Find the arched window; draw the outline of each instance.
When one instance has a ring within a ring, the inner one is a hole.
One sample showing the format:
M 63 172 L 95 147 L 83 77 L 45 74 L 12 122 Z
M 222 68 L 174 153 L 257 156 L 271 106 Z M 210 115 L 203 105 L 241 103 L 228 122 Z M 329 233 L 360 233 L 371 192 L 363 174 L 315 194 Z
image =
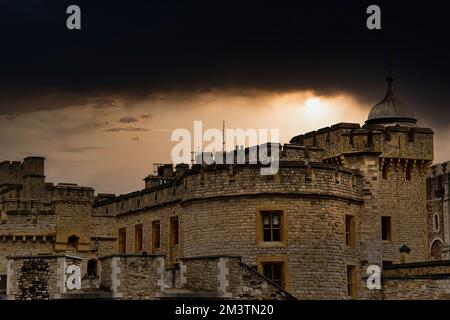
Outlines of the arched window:
M 77 236 L 73 235 L 69 237 L 67 241 L 67 249 L 70 250 L 77 250 L 79 238 Z
M 87 275 L 90 276 L 97 276 L 97 260 L 95 259 L 89 259 L 87 263 Z
M 430 253 L 431 251 L 431 256 L 432 260 L 441 260 L 442 258 L 442 251 L 443 243 L 439 240 L 437 239 L 432 243 Z

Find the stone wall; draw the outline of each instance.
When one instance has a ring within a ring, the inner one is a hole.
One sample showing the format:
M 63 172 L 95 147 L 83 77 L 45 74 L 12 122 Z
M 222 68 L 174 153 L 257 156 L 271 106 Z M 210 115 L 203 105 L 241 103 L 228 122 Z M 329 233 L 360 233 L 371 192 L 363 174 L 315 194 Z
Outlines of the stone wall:
M 433 165 L 427 177 L 427 201 L 428 223 L 428 244 L 430 248 L 430 258 L 436 260 L 450 258 L 450 166 L 450 162 L 446 162 Z
M 241 256 L 244 263 L 256 268 L 260 260 L 270 257 L 277 258 L 286 265 L 286 290 L 302 300 L 311 297 L 318 299 L 346 298 L 346 268 L 348 263 L 357 267 L 360 263 L 358 247 L 352 248 L 345 245 L 345 214 L 351 214 L 355 217 L 357 229 L 359 224 L 359 205 L 328 199 L 293 198 L 278 196 L 279 197 L 236 198 L 194 203 L 186 207 L 181 217 L 181 231 L 185 240 L 184 247 L 184 257 L 190 257 L 214 255 L 218 252 L 226 255 Z M 257 217 L 259 209 L 285 210 L 287 235 L 285 242 L 273 245 L 257 244 Z M 215 234 L 208 241 L 204 240 L 204 234 Z M 358 231 L 356 233 L 356 243 L 359 243 Z
M 385 267 L 383 273 L 382 280 L 383 298 L 389 300 L 402 300 L 409 299 L 413 300 L 450 299 L 450 260 L 428 262 L 404 264 L 396 266 Z
M 220 257 L 214 256 L 209 257 L 188 259 L 188 258 L 182 259 L 180 265 L 180 283 L 183 288 L 195 291 L 217 292 L 221 290 L 220 276 L 220 265 L 219 267 Z
M 428 246 L 427 227 L 428 223 L 426 205 L 426 171 L 416 167 L 411 174 L 411 180 L 406 180 L 404 166 L 391 164 L 387 179 L 383 179 L 380 169 L 379 182 L 379 210 L 380 216 L 387 216 L 391 217 L 392 225 L 391 240 L 382 242 L 383 260 L 391 261 L 395 263 L 415 262 L 427 260 L 429 256 L 428 251 Z M 410 253 L 401 257 L 400 249 L 405 245 L 411 249 Z
M 135 225 L 142 224 L 142 251 L 148 253 L 164 255 L 168 258 L 165 261 L 167 267 L 171 266 L 170 252 L 169 248 L 170 244 L 170 218 L 181 213 L 183 209 L 182 209 L 177 201 L 163 206 L 158 206 L 135 210 L 126 214 L 120 214 L 117 218 L 117 231 L 122 228 L 126 228 L 126 247 L 127 253 L 137 253 L 135 250 Z M 160 248 L 153 248 L 152 241 L 153 234 L 152 225 L 155 221 L 159 221 L 160 227 Z M 183 236 L 180 231 L 179 236 L 180 246 L 184 243 Z
M 216 170 L 194 171 L 178 187 L 176 192 L 181 199 L 174 201 L 172 192 L 167 193 L 167 198 L 158 197 L 158 201 L 167 202 L 163 205 L 157 204 L 143 206 L 144 200 L 138 202 L 135 197 L 147 197 L 150 191 L 143 195 L 133 194 L 125 201 L 138 207 L 127 207 L 128 211 L 117 213 L 117 228 L 127 228 L 127 253 L 135 253 L 135 226 L 141 223 L 143 227 L 143 251 L 152 252 L 151 239 L 151 226 L 153 221 L 159 220 L 161 229 L 161 248 L 153 252 L 167 255 L 166 266 L 170 265 L 170 236 L 169 228 L 170 218 L 175 215 L 179 217 L 179 255 L 184 258 L 222 254 L 241 256 L 246 264 L 257 267 L 258 261 L 267 257 L 277 257 L 286 264 L 286 289 L 297 297 L 306 298 L 313 296 L 317 298 L 346 298 L 346 269 L 348 264 L 356 266 L 359 275 L 359 247 L 351 248 L 345 245 L 345 214 L 354 215 L 358 234 L 362 184 L 362 177 L 353 171 L 340 169 L 335 166 L 315 163 L 294 162 L 283 163 L 277 175 L 268 177 L 260 176 L 260 166 L 236 166 L 234 181 L 229 179 L 229 171 L 224 167 Z M 257 245 L 257 218 L 260 210 L 266 209 L 283 210 L 286 220 L 286 240 L 283 244 L 263 246 Z M 96 214 L 114 206 L 112 201 L 96 205 Z M 214 234 L 214 237 L 204 238 L 209 234 Z
M 29 239 L 24 242 L 21 238 L 16 238 L 14 241 L 12 236 L 10 237 L 0 238 L 0 251 L 3 255 L 0 255 L 0 274 L 5 275 L 7 270 L 7 262 L 6 255 L 17 256 L 23 255 L 24 253 L 35 256 L 40 255 L 50 255 L 53 251 L 53 241 L 50 239 L 46 239 L 44 242 L 41 237 L 41 239 L 34 241 Z
M 137 300 L 140 299 L 155 299 L 165 290 L 164 283 L 164 257 L 160 255 L 137 255 L 127 254 L 125 255 L 112 255 L 101 258 L 100 286 L 112 292 L 114 298 L 131 299 Z
M 73 236 L 77 237 L 77 251 L 87 251 L 90 249 L 91 235 L 91 218 L 92 206 L 94 198 L 94 190 L 91 188 L 87 188 L 75 186 L 56 186 L 53 192 L 53 196 L 52 200 L 55 211 L 58 217 L 57 221 L 55 251 L 66 251 L 69 237 Z
M 31 256 L 7 257 L 7 293 L 8 299 L 15 300 L 39 300 L 56 299 L 69 290 L 66 285 L 66 267 L 70 265 L 80 266 L 81 262 L 81 258 L 68 256 L 54 256 Z
M 181 260 L 180 265 L 180 283 L 182 288 L 190 290 L 194 292 L 199 291 L 212 293 L 216 293 L 218 298 L 242 299 L 258 299 L 271 300 L 294 299 L 294 297 L 250 267 L 242 263 L 240 257 L 224 256 L 208 256 L 204 257 L 186 258 Z

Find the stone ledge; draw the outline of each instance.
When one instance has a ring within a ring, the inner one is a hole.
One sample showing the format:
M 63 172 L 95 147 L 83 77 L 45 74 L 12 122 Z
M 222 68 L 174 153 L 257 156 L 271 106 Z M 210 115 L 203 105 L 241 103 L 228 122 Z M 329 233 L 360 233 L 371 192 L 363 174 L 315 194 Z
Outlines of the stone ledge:
M 406 275 L 400 276 L 402 275 L 394 276 L 396 275 L 388 276 L 382 276 L 383 281 L 388 280 L 421 280 L 425 279 L 438 280 L 450 280 L 450 273 L 443 273 L 441 274 L 437 274 L 417 275 Z
M 62 254 L 58 254 L 60 255 L 34 255 L 14 256 L 6 256 L 6 259 L 11 259 L 15 260 L 24 259 L 46 259 L 61 258 L 61 257 L 74 259 L 81 260 L 82 260 L 82 257 L 75 256 Z
M 362 197 L 352 197 L 342 196 L 334 194 L 329 194 L 313 192 L 256 192 L 254 193 L 243 193 L 223 195 L 212 196 L 206 197 L 200 197 L 184 200 L 181 203 L 182 206 L 192 203 L 199 202 L 219 200 L 230 198 L 253 197 L 251 198 L 260 197 L 276 197 L 299 198 L 303 198 L 321 200 L 332 200 L 348 202 L 356 204 L 363 204 L 363 200 Z
M 438 266 L 450 266 L 450 260 L 440 260 L 438 261 L 433 261 L 415 262 L 411 263 L 395 264 L 383 267 L 384 270 L 389 270 L 407 268 L 429 267 Z
M 197 260 L 213 260 L 223 258 L 232 258 L 241 260 L 241 256 L 225 255 L 211 255 L 209 256 L 204 256 L 188 257 L 180 258 L 178 259 L 182 261 Z
M 105 259 L 117 257 L 122 258 L 122 257 L 127 258 L 131 257 L 146 258 L 150 258 L 165 257 L 165 255 L 161 254 L 145 254 L 147 255 L 141 254 L 136 254 L 128 253 L 126 254 L 114 254 L 103 256 L 98 258 L 98 260 L 103 260 Z

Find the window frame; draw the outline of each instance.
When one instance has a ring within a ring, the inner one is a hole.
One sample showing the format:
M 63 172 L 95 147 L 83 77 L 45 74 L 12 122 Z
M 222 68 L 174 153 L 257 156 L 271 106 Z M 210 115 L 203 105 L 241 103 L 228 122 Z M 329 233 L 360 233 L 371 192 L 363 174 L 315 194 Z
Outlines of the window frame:
M 135 225 L 135 253 L 139 253 L 143 251 L 143 224 L 141 223 Z M 140 239 L 138 239 L 138 230 L 140 230 Z M 138 243 L 140 246 L 140 248 L 138 248 Z
M 357 297 L 357 271 L 356 266 L 351 264 L 347 264 L 346 269 L 346 288 L 347 298 L 352 299 L 356 299 Z
M 154 220 L 151 225 L 152 227 L 151 228 L 152 238 L 151 236 L 152 242 L 151 247 L 153 253 L 160 249 L 161 249 L 161 225 L 160 220 Z M 156 246 L 156 241 L 158 244 L 158 246 Z M 157 231 L 156 233 L 156 229 L 157 227 Z M 157 239 L 158 241 L 155 240 Z
M 345 245 L 351 248 L 355 248 L 356 246 L 356 219 L 354 215 L 350 214 L 346 214 L 344 215 L 345 223 L 344 221 L 345 227 Z M 347 219 L 348 220 L 349 218 L 350 222 L 348 223 Z
M 170 227 L 170 245 L 173 246 L 178 245 L 179 243 L 179 217 L 177 216 L 173 216 L 171 218 L 170 216 L 170 221 L 169 225 Z M 176 223 L 176 229 L 174 226 Z
M 280 281 L 281 279 L 281 286 L 279 286 L 285 290 L 288 290 L 288 260 L 286 256 L 260 256 L 258 257 L 257 258 L 257 269 L 258 273 L 264 275 L 263 271 L 264 265 L 271 264 L 280 264 L 281 266 L 280 271 L 281 269 Z
M 287 247 L 287 231 L 288 227 L 287 216 L 287 210 L 283 207 L 257 207 L 256 210 L 256 243 L 258 247 Z M 264 215 L 271 212 L 275 212 L 279 213 L 279 241 L 264 241 Z
M 118 235 L 118 253 L 121 254 L 126 254 L 127 252 L 127 232 L 126 227 L 121 227 L 123 228 L 119 228 Z M 122 240 L 121 234 L 123 234 L 123 245 L 122 243 L 121 238 Z M 123 250 L 121 250 L 122 246 L 123 246 Z

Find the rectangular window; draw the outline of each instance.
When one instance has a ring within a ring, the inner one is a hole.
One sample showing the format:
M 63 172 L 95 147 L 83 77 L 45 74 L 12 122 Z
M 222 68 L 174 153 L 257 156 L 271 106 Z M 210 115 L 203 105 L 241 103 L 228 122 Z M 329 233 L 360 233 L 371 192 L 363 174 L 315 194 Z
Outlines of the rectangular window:
M 287 223 L 286 214 L 284 210 L 280 209 L 268 209 L 265 208 L 261 209 L 257 209 L 256 222 L 256 241 L 258 246 L 265 247 L 282 247 L 286 246 L 287 232 Z
M 277 211 L 262 211 L 263 231 L 263 241 L 268 242 L 281 241 L 281 212 Z
M 381 224 L 382 222 L 382 240 L 391 241 L 391 217 L 384 216 L 384 217 L 380 218 L 382 219 Z
M 143 241 L 142 224 L 139 224 L 135 226 L 135 252 L 138 253 L 142 251 L 143 247 L 142 245 Z
M 356 298 L 356 270 L 355 266 L 348 265 L 347 268 L 347 296 L 351 298 Z
M 406 166 L 406 180 L 411 180 L 412 168 L 412 166 L 409 162 Z
M 394 263 L 391 261 L 386 261 L 386 260 L 382 262 L 383 267 L 392 265 Z
M 345 226 L 346 244 L 347 246 L 354 247 L 355 245 L 355 226 L 354 217 L 351 215 L 346 215 L 345 218 Z
M 158 221 L 154 221 L 152 224 L 152 246 L 153 252 L 158 249 L 160 248 L 160 222 Z
M 382 167 L 382 177 L 383 179 L 387 179 L 388 177 L 388 166 L 385 162 Z
M 4 275 L 0 275 L 0 295 L 6 295 L 7 283 L 7 276 L 5 273 Z
M 263 262 L 262 265 L 262 271 L 263 275 L 271 280 L 276 284 L 281 287 L 285 286 L 284 285 L 283 280 L 283 263 L 281 262 Z
M 118 248 L 119 254 L 123 254 L 126 253 L 126 228 L 123 228 L 119 229 L 119 244 Z
M 173 217 L 170 219 L 171 233 L 171 244 L 173 245 L 177 245 L 179 242 L 179 224 L 178 217 Z

